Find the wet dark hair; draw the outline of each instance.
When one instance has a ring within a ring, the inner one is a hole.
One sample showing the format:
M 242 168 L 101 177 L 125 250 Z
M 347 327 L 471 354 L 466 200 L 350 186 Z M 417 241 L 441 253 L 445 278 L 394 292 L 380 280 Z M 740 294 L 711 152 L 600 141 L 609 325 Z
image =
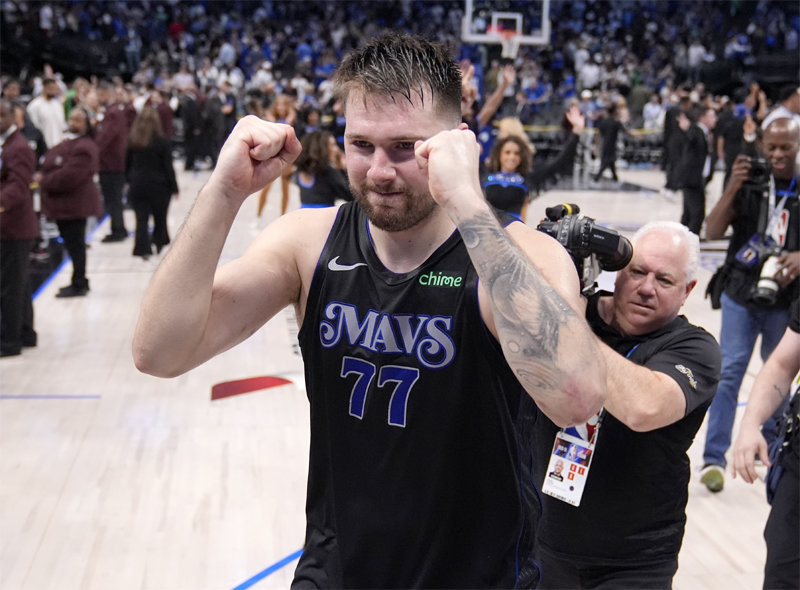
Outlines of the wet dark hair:
M 366 99 L 370 95 L 390 96 L 395 101 L 399 95 L 412 103 L 414 94 L 423 102 L 432 99 L 437 113 L 453 118 L 455 124 L 461 121 L 461 73 L 458 65 L 452 58 L 444 45 L 427 40 L 421 37 L 391 32 L 387 32 L 373 39 L 347 55 L 333 76 L 335 95 L 345 103 L 351 91 L 360 91 Z

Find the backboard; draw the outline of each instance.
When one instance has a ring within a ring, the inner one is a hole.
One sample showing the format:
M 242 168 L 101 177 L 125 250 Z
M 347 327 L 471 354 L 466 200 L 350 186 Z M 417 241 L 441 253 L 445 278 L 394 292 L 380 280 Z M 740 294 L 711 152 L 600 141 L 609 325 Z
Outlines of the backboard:
M 503 44 L 503 57 L 515 58 L 520 45 L 541 45 L 549 43 L 551 27 L 549 12 L 550 0 L 465 0 L 465 8 L 461 34 L 462 40 L 467 43 Z

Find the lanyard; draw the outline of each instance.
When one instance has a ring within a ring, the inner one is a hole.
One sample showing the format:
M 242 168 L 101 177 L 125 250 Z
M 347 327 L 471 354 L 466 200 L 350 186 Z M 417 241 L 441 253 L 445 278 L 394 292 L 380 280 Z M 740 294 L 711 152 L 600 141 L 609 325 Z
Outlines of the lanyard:
M 769 211 L 767 224 L 765 230 L 765 235 L 775 238 L 774 234 L 776 226 L 780 219 L 780 214 L 784 208 L 787 199 L 795 196 L 794 191 L 797 178 L 796 173 L 792 179 L 789 188 L 785 190 L 775 190 L 774 176 L 770 176 L 769 189 Z M 780 200 L 776 205 L 776 196 L 781 196 Z

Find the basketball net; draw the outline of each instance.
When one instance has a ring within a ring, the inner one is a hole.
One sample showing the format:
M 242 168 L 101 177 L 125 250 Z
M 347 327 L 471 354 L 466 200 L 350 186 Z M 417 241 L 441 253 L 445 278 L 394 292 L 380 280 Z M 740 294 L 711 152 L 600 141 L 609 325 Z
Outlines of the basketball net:
M 515 31 L 509 30 L 499 31 L 501 39 L 502 51 L 502 58 L 516 59 L 520 45 L 520 35 Z

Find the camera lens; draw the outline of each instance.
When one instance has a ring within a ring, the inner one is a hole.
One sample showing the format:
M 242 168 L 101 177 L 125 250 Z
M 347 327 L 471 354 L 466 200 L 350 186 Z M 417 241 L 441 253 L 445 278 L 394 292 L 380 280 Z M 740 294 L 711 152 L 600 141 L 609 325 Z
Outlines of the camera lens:
M 779 269 L 778 256 L 769 256 L 764 262 L 760 275 L 752 294 L 752 299 L 757 305 L 766 306 L 774 305 L 780 287 L 775 277 Z

